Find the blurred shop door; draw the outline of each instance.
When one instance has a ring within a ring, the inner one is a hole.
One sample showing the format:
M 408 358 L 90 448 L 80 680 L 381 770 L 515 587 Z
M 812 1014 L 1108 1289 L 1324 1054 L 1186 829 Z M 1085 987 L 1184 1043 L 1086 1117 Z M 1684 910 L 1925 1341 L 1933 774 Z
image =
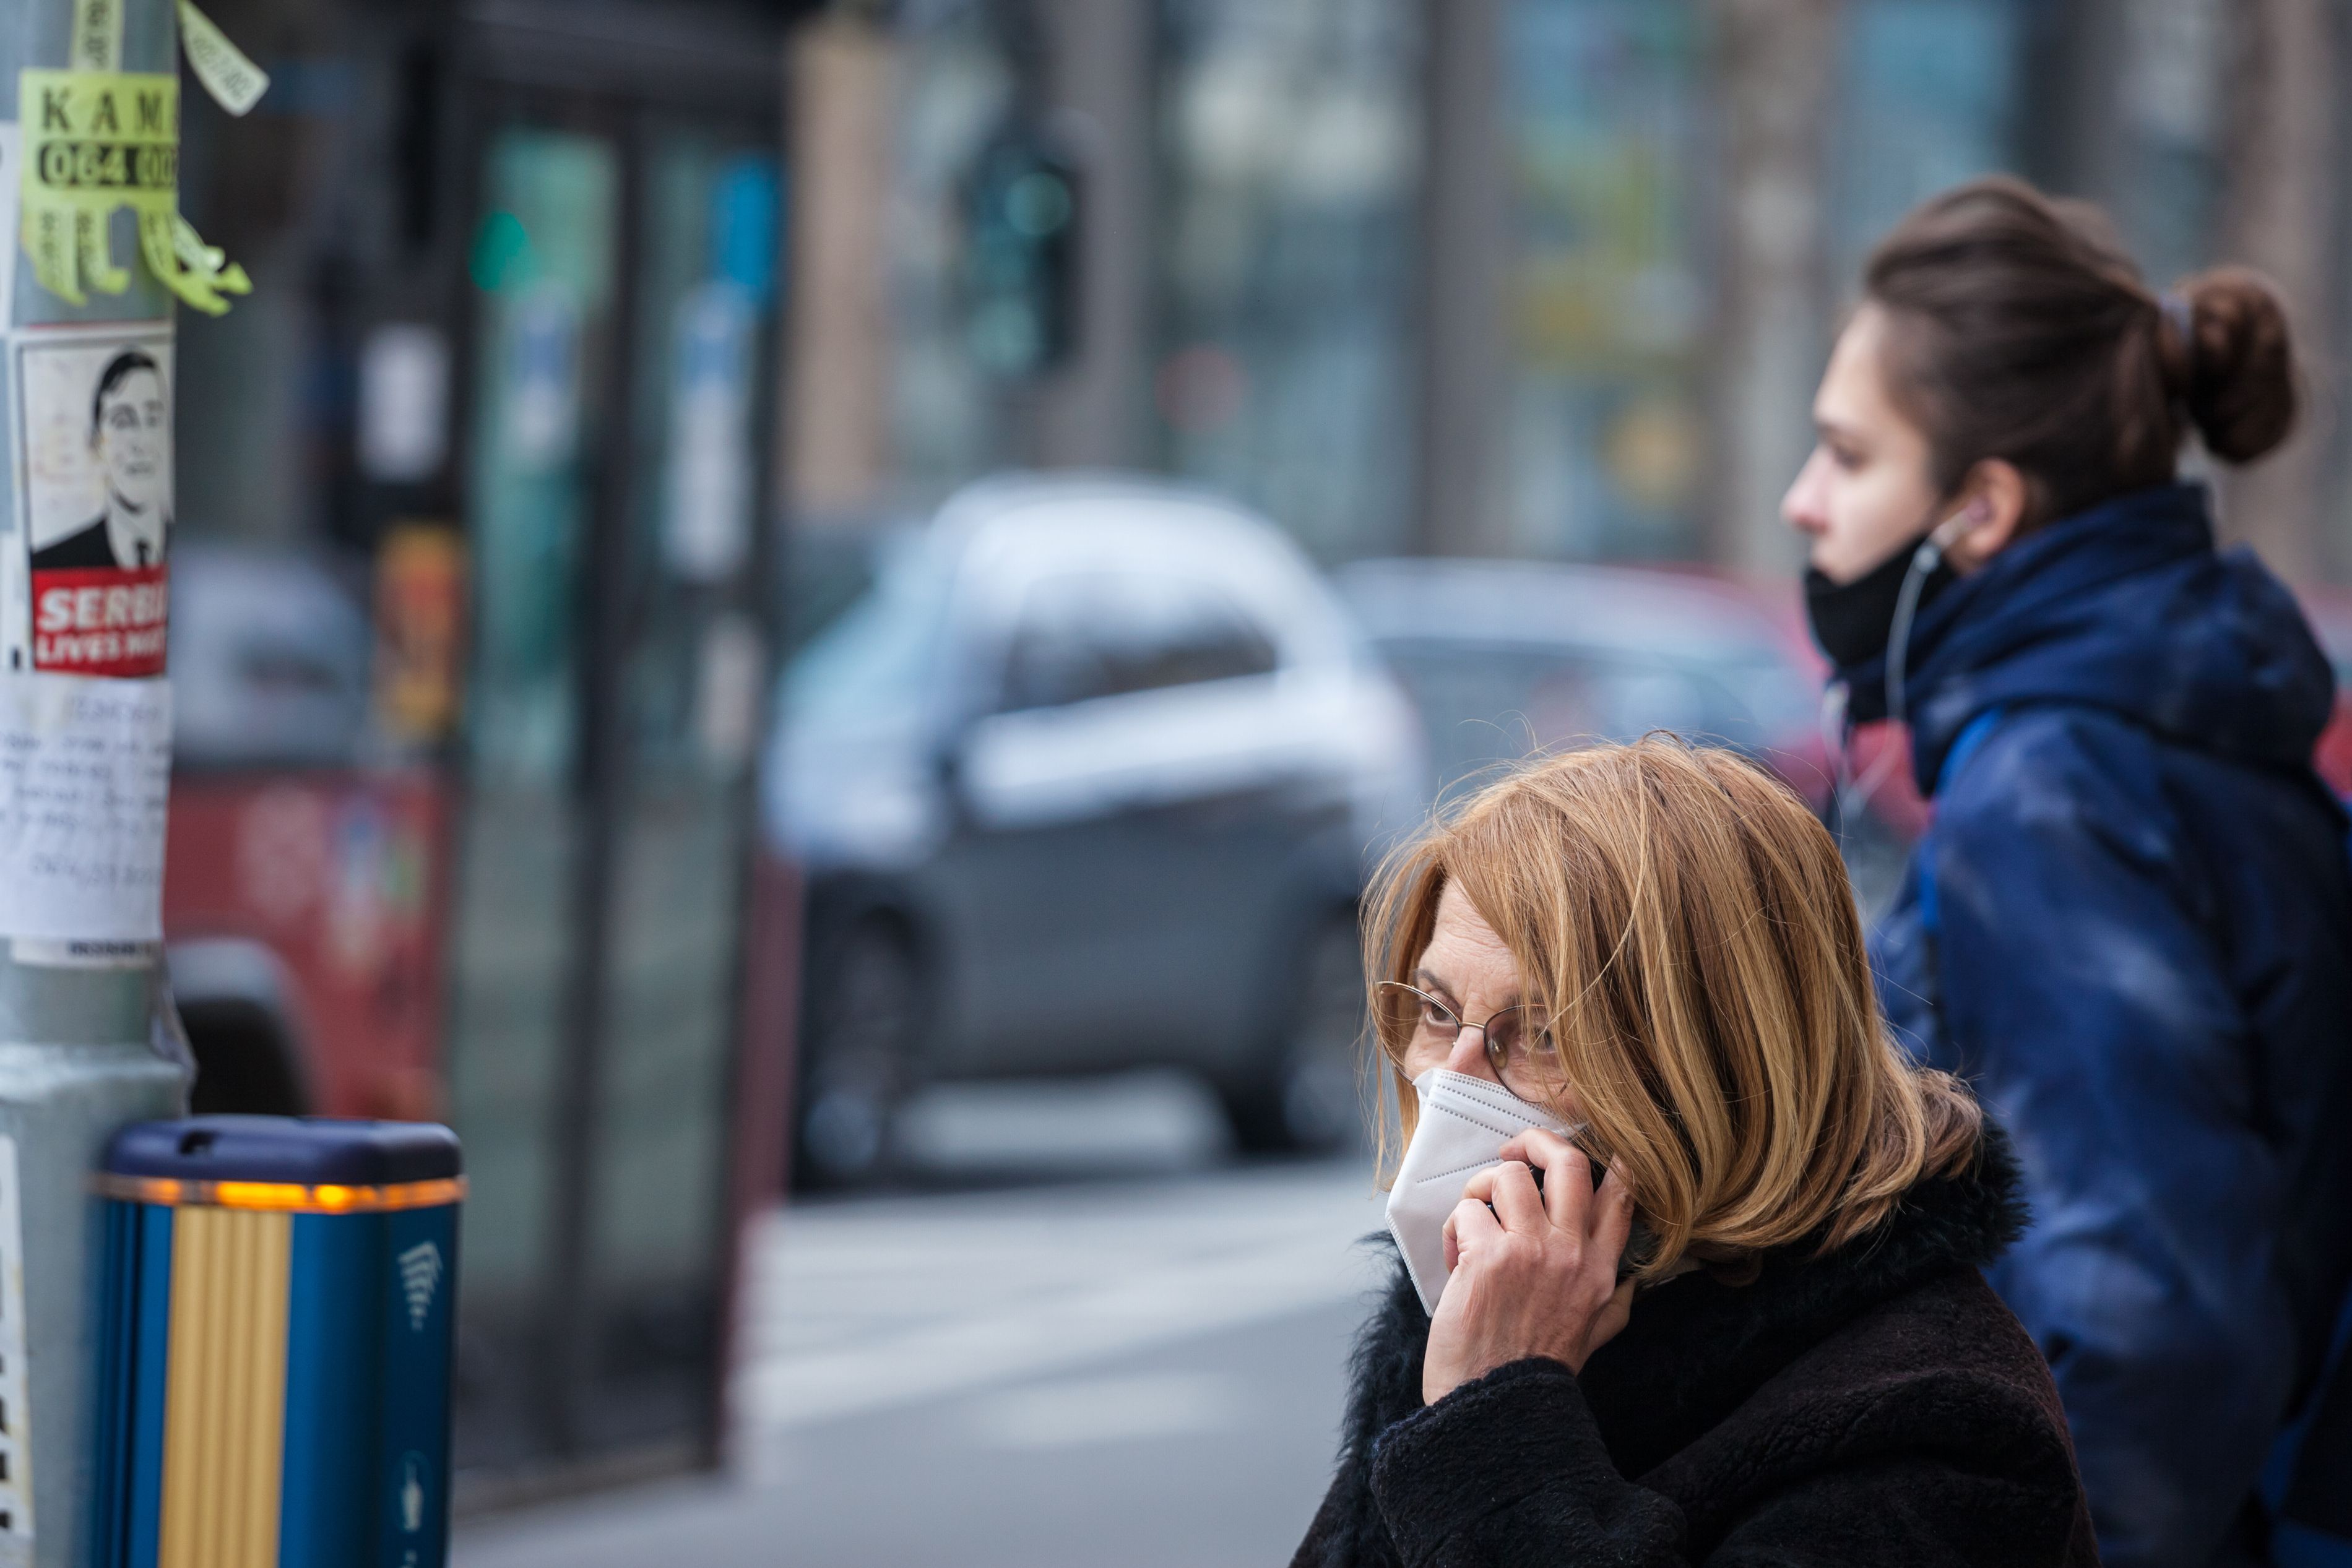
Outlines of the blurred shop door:
M 770 387 L 778 180 L 774 160 L 753 141 L 678 126 L 654 131 L 640 149 L 641 219 L 630 245 L 635 273 L 625 518 L 611 552 L 612 735 L 611 878 L 603 961 L 591 981 L 604 1065 L 593 1114 L 583 1285 L 594 1311 L 583 1436 L 600 1445 L 623 1440 L 650 1415 L 689 1432 L 706 1424 L 719 1375 L 726 1135 L 742 913 L 751 852 L 750 781 L 767 661 L 755 547 Z
M 459 1463 L 492 1469 L 621 1453 L 703 1456 L 715 1426 L 728 1246 L 724 1178 L 750 814 L 748 779 L 764 674 L 761 461 L 773 329 L 778 183 L 771 131 L 564 100 L 522 103 L 483 141 L 472 333 L 473 418 L 467 500 L 476 567 L 475 644 L 449 1044 L 453 1104 L 474 1172 L 467 1241 Z
M 585 590 L 591 577 L 615 338 L 622 156 L 611 137 L 509 126 L 492 136 L 482 157 L 480 212 L 468 267 L 474 288 L 470 447 L 466 493 L 474 595 L 446 1049 L 453 1116 L 465 1144 L 471 1187 L 464 1224 L 457 1458 L 460 1467 L 518 1465 L 546 1447 L 543 1366 L 533 1364 L 534 1326 L 555 1258 L 563 1101 L 575 1061 L 582 897 L 593 884 L 599 848 L 583 765 L 591 693 L 583 674 Z

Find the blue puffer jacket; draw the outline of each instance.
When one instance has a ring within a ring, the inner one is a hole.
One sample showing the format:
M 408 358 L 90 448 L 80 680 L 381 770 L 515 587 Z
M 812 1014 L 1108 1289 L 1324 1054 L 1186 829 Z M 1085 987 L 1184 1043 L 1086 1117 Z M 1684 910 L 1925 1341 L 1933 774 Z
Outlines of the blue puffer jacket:
M 2345 815 L 2307 765 L 2332 704 L 2333 678 L 2290 594 L 2246 552 L 2216 553 L 2203 489 L 2181 485 L 2128 495 L 2025 537 L 1930 604 L 1911 641 L 1914 768 L 1937 814 L 1873 949 L 1890 1019 L 1929 1061 L 1968 1077 L 2016 1140 L 2036 1223 L 1990 1277 L 2047 1354 L 2068 1413 L 2105 1562 L 2122 1568 L 2264 1561 L 2263 1512 L 2248 1507 L 2283 1422 L 2310 1397 L 2352 1272 L 2352 881 Z M 1884 688 L 1875 664 L 1843 672 L 1864 717 Z

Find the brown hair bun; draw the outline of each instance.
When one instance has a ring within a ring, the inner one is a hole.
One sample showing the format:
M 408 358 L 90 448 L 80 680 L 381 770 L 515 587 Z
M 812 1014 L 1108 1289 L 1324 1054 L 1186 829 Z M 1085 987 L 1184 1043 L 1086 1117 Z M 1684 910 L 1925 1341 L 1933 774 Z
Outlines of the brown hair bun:
M 2191 335 L 2179 382 L 2184 404 L 2208 451 L 2232 464 L 2252 461 L 2278 446 L 2291 431 L 2299 408 L 2295 368 L 2287 314 L 2277 294 L 2266 279 L 2245 267 L 2221 267 L 2185 278 L 2174 291 L 2187 305 Z
M 2294 420 L 2296 398 L 2289 323 L 2275 290 L 2244 267 L 2218 267 L 2185 281 L 2177 298 L 2162 300 L 2148 288 L 2104 214 L 2079 202 L 2054 199 L 2015 178 L 1994 175 L 1963 183 L 1920 204 L 1883 238 L 1864 268 L 1864 299 L 1887 314 L 1882 360 L 1891 398 L 1928 438 L 1932 482 L 1940 495 L 1953 495 L 1975 463 L 1998 458 L 2016 465 L 2032 486 L 2023 526 L 2033 527 L 2132 491 L 2173 481 L 2180 447 L 2192 423 L 2217 459 L 2247 463 L 2277 446 Z

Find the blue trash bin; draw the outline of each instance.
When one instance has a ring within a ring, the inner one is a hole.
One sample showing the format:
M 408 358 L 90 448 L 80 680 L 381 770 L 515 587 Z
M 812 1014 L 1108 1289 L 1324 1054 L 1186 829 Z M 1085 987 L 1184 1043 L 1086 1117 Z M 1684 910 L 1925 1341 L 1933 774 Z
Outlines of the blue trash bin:
M 434 1124 L 225 1115 L 131 1124 L 111 1141 L 98 1180 L 104 1210 L 94 1563 L 100 1567 L 442 1568 L 446 1549 L 449 1395 L 457 1218 L 464 1185 L 456 1135 Z

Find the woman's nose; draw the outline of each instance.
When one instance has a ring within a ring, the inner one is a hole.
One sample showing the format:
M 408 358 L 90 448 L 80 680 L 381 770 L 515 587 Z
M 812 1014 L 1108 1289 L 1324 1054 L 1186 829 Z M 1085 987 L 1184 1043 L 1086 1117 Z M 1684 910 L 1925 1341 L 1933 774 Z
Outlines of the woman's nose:
M 1446 1070 L 1464 1075 L 1479 1077 L 1499 1082 L 1487 1056 L 1485 1031 L 1481 1026 L 1465 1025 L 1458 1032 L 1444 1064 Z
M 1827 519 L 1823 504 L 1821 454 L 1818 449 L 1809 457 L 1783 496 L 1780 510 L 1784 522 L 1801 535 L 1812 537 L 1826 531 Z

